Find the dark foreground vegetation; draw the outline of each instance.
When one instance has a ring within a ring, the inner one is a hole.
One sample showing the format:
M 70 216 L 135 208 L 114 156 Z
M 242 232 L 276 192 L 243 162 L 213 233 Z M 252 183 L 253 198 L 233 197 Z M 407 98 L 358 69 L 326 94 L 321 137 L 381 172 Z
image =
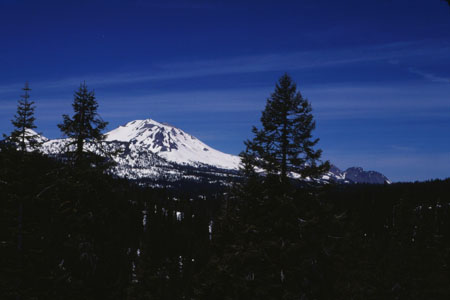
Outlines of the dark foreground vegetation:
M 37 154 L 22 154 L 16 150 L 0 151 L 1 236 L 0 299 L 300 299 L 423 299 L 447 299 L 450 295 L 450 180 L 388 185 L 345 185 L 291 189 L 282 195 L 261 189 L 235 189 L 226 193 L 220 191 L 203 194 L 142 188 L 91 169 L 78 170 Z
M 300 299 L 450 299 L 450 180 L 386 185 L 317 185 L 312 181 L 294 182 L 289 175 L 292 171 L 304 177 L 316 178 L 329 168 L 329 163 L 320 161 L 321 151 L 313 149 L 319 139 L 312 139 L 311 132 L 315 126 L 309 102 L 303 98 L 288 75 L 284 75 L 280 79 L 261 117 L 262 129 L 253 128 L 254 138 L 246 142 L 247 149 L 241 154 L 243 165 L 240 180 L 231 187 L 186 185 L 179 181 L 172 189 L 154 189 L 115 177 L 110 171 L 112 153 L 90 153 L 84 146 L 87 142 L 101 145 L 105 123 L 98 115 L 94 94 L 83 83 L 74 95 L 73 116 L 64 115 L 60 128 L 72 143 L 58 155 L 49 158 L 39 152 L 39 141 L 27 129 L 34 129 L 33 102 L 29 102 L 28 84 L 13 123 L 15 130 L 0 145 L 0 299 Z

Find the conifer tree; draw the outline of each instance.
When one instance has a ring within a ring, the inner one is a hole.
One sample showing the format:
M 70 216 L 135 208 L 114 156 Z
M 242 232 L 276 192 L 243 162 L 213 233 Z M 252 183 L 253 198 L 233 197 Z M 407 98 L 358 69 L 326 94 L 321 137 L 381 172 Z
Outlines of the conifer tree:
M 261 118 L 262 129 L 253 128 L 254 138 L 245 142 L 247 149 L 245 152 L 241 153 L 244 163 L 250 163 L 259 168 L 263 169 L 270 175 L 274 175 L 280 178 L 281 182 L 285 182 L 290 172 L 298 173 L 304 177 L 309 176 L 314 177 L 329 169 L 329 161 L 322 163 L 320 160 L 322 150 L 313 150 L 319 139 L 312 139 L 312 132 L 315 128 L 315 122 L 311 113 L 312 109 L 310 103 L 300 93 L 289 75 L 285 74 L 279 80 L 273 93 L 267 100 L 266 106 Z
M 72 105 L 74 112 L 72 118 L 68 115 L 64 114 L 62 123 L 58 125 L 63 134 L 68 137 L 71 141 L 68 146 L 74 146 L 75 150 L 69 154 L 73 154 L 75 162 L 79 163 L 87 157 L 88 153 L 85 148 L 86 143 L 98 145 L 104 140 L 104 136 L 102 133 L 108 123 L 102 120 L 97 111 L 98 105 L 93 91 L 89 91 L 85 82 L 83 82 L 74 94 L 74 101 Z
M 245 182 L 236 186 L 226 203 L 213 235 L 213 247 L 217 250 L 204 273 L 197 295 L 207 299 L 213 295 L 222 295 L 224 299 L 319 299 L 327 299 L 325 293 L 331 288 L 328 279 L 314 279 L 323 268 L 324 262 L 323 255 L 327 241 L 329 215 L 315 198 L 315 189 L 297 189 L 288 183 L 289 173 L 294 172 L 303 176 L 315 177 L 327 170 L 329 163 L 320 161 L 321 150 L 313 150 L 319 139 L 312 139 L 311 133 L 315 126 L 309 102 L 301 96 L 291 78 L 286 74 L 281 77 L 262 114 L 262 129 L 252 128 L 255 135 L 252 141 L 246 141 L 247 148 L 241 155 Z M 256 173 L 262 169 L 268 176 L 261 177 Z M 324 219 L 317 223 L 316 218 Z
M 34 134 L 32 130 L 36 128 L 34 123 L 35 119 L 34 114 L 35 107 L 34 105 L 34 101 L 29 101 L 30 96 L 29 93 L 30 89 L 27 81 L 22 89 L 25 93 L 18 102 L 17 111 L 12 122 L 14 129 L 10 136 L 10 141 L 17 145 L 21 152 L 25 152 L 27 149 L 27 147 L 34 150 L 39 146 L 38 135 Z

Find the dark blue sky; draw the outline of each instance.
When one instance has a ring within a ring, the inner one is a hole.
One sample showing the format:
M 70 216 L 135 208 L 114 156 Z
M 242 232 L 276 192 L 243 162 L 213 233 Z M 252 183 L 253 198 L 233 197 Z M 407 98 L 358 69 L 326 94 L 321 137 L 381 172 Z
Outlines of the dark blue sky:
M 109 130 L 133 119 L 151 118 L 180 127 L 221 151 L 237 154 L 243 149 L 243 140 L 251 136 L 251 125 L 258 125 L 261 111 L 278 78 L 286 71 L 293 77 L 302 93 L 312 104 L 317 124 L 315 135 L 321 139 L 319 147 L 324 149 L 324 157 L 343 169 L 355 165 L 382 172 L 394 181 L 421 180 L 450 177 L 450 7 L 445 1 L 433 0 L 326 1 L 322 0 L 294 1 L 112 1 L 28 1 L 0 0 L 0 132 L 8 133 L 12 129 L 10 123 L 24 82 L 29 80 L 37 107 L 36 112 L 38 129 L 49 138 L 61 137 L 57 127 L 63 113 L 71 113 L 72 93 L 84 79 L 96 92 L 102 117 L 110 122 Z

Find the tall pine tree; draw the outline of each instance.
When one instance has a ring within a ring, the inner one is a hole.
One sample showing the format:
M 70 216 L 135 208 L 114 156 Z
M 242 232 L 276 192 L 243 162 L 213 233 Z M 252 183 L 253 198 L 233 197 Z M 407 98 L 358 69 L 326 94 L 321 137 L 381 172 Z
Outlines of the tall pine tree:
M 270 175 L 278 176 L 282 182 L 285 182 L 290 172 L 297 173 L 304 177 L 309 176 L 314 177 L 329 169 L 329 165 L 328 161 L 322 163 L 320 160 L 322 150 L 313 150 L 319 139 L 312 139 L 312 132 L 315 128 L 315 122 L 311 113 L 312 109 L 310 103 L 300 93 L 289 75 L 286 74 L 281 77 L 276 85 L 275 90 L 267 101 L 265 109 L 262 113 L 261 121 L 262 125 L 262 129 L 253 128 L 254 138 L 245 142 L 247 147 L 246 151 L 241 154 L 244 164 L 249 164 L 262 169 Z
M 35 107 L 34 105 L 34 101 L 29 101 L 30 96 L 29 93 L 30 90 L 28 82 L 26 82 L 24 88 L 22 89 L 25 93 L 20 97 L 23 98 L 18 101 L 17 111 L 12 122 L 14 129 L 10 136 L 10 141 L 16 144 L 21 152 L 25 152 L 28 148 L 32 150 L 36 150 L 40 143 L 39 142 L 38 135 L 34 133 L 33 129 L 37 128 L 34 123 L 35 119 L 34 114 Z
M 333 222 L 328 213 L 316 199 L 314 189 L 297 189 L 289 183 L 289 173 L 294 172 L 303 176 L 317 176 L 328 168 L 329 162 L 320 162 L 321 150 L 313 150 L 319 139 L 312 139 L 311 133 L 315 126 L 309 102 L 301 96 L 289 75 L 284 75 L 280 79 L 262 114 L 262 129 L 253 128 L 254 139 L 246 142 L 247 148 L 242 154 L 243 172 L 246 178 L 243 184 L 237 185 L 226 202 L 221 216 L 214 225 L 212 245 L 215 250 L 208 266 L 200 279 L 197 291 L 199 298 L 237 299 L 329 299 L 326 294 L 331 288 L 330 280 L 320 276 L 326 264 L 326 250 L 324 246 L 328 244 L 327 236 L 329 228 L 327 222 Z M 264 170 L 267 176 L 258 176 L 258 170 Z
M 85 82 L 84 81 L 74 95 L 74 101 L 72 105 L 74 112 L 73 116 L 71 117 L 65 114 L 63 116 L 63 123 L 57 125 L 64 135 L 68 137 L 71 141 L 68 145 L 68 147 L 74 147 L 74 151 L 69 151 L 69 153 L 73 155 L 73 158 L 76 164 L 86 160 L 90 155 L 85 146 L 87 143 L 95 145 L 99 145 L 104 139 L 102 132 L 104 130 L 108 123 L 102 120 L 97 111 L 98 109 L 98 105 L 93 91 L 89 91 Z

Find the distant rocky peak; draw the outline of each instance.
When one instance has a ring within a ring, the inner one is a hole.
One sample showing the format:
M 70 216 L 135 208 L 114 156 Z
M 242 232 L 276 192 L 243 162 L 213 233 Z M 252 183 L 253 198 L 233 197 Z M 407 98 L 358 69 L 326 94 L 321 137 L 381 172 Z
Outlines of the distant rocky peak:
M 387 177 L 380 173 L 375 171 L 364 171 L 363 168 L 359 167 L 349 167 L 344 173 L 345 180 L 346 179 L 356 183 L 360 183 L 377 184 L 391 183 Z
M 333 174 L 341 176 L 343 172 L 339 168 L 332 164 L 330 165 L 330 169 L 329 171 Z

